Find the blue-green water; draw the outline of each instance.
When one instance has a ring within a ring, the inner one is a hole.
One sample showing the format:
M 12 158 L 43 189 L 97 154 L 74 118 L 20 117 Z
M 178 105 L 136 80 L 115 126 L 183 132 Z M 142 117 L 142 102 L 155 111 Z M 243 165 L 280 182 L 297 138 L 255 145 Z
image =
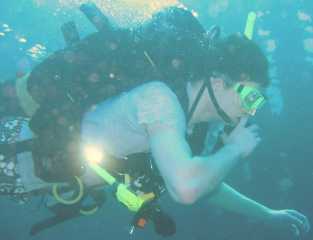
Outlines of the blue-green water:
M 268 89 L 269 103 L 256 117 L 255 121 L 261 126 L 263 141 L 255 153 L 247 160 L 250 164 L 248 168 L 244 166 L 236 168 L 227 181 L 243 193 L 264 204 L 277 209 L 293 208 L 305 213 L 313 222 L 313 147 L 313 96 L 311 92 L 313 87 L 313 3 L 307 0 L 265 1 L 230 1 L 225 0 L 221 1 L 188 0 L 182 2 L 197 13 L 200 21 L 208 29 L 213 23 L 221 26 L 224 34 L 243 30 L 248 12 L 253 9 L 258 15 L 254 37 L 255 41 L 261 45 L 271 63 L 272 86 Z M 75 20 L 83 37 L 95 30 L 75 7 L 58 3 L 62 1 L 3 0 L 0 4 L 0 78 L 1 82 L 23 71 L 29 70 L 43 58 L 54 51 L 65 46 L 59 27 L 66 21 Z M 40 205 L 40 197 L 25 205 L 19 205 L 3 197 L 0 201 L 0 239 L 6 240 L 47 239 L 129 239 L 128 231 L 131 215 L 111 199 L 96 215 L 73 220 L 48 230 L 33 238 L 27 235 L 32 224 L 49 215 L 48 211 Z M 291 239 L 284 233 L 272 230 L 236 215 L 209 208 L 203 200 L 193 206 L 181 206 L 166 197 L 161 204 L 177 221 L 177 234 L 169 239 L 203 240 L 205 239 L 220 240 L 230 239 L 234 240 Z M 161 239 L 149 228 L 135 234 L 135 239 Z M 136 24 L 126 22 L 132 18 L 127 15 L 127 9 L 120 8 L 117 22 L 124 26 Z M 312 239 L 312 233 L 304 239 Z M 128 18 L 120 19 L 125 14 Z M 113 10 L 111 18 L 115 19 Z

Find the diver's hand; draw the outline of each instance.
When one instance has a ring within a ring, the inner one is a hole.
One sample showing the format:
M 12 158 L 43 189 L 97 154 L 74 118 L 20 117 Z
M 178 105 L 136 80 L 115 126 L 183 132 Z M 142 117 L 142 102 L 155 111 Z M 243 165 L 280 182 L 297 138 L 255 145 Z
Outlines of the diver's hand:
M 235 128 L 228 136 L 223 136 L 223 140 L 225 144 L 230 144 L 234 145 L 238 148 L 240 152 L 242 157 L 245 157 L 249 155 L 256 147 L 259 143 L 260 143 L 261 139 L 258 133 L 259 128 L 256 124 L 247 127 L 245 126 L 247 122 L 248 118 L 241 118 L 240 121 Z
M 270 214 L 266 222 L 268 224 L 275 228 L 284 230 L 289 231 L 296 237 L 298 238 L 303 236 L 309 232 L 310 228 L 310 223 L 307 217 L 295 210 L 291 210 L 287 209 L 289 210 L 271 210 Z

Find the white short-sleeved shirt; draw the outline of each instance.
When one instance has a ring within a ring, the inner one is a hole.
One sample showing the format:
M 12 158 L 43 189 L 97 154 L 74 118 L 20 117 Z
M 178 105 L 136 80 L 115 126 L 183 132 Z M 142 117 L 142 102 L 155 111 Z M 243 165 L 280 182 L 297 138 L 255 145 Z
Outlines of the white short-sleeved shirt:
M 118 157 L 123 157 L 133 153 L 145 152 L 149 151 L 149 141 L 145 126 L 157 122 L 165 125 L 184 133 L 186 128 L 185 123 L 185 116 L 181 106 L 175 94 L 163 82 L 150 82 L 137 87 L 130 91 L 110 100 L 103 102 L 98 105 L 85 115 L 82 126 L 82 139 L 83 143 L 92 143 L 99 144 L 108 153 Z
M 186 121 L 184 112 L 176 96 L 168 86 L 161 82 L 156 81 L 143 84 L 127 92 L 123 93 L 118 96 L 100 103 L 91 108 L 91 110 L 84 115 L 82 123 L 81 135 L 83 145 L 88 144 L 94 144 L 100 147 L 105 152 L 116 157 L 124 157 L 130 154 L 149 151 L 149 137 L 146 128 L 147 125 L 156 123 L 169 127 L 183 135 L 185 134 L 186 128 Z M 32 176 L 33 170 L 33 165 L 21 164 L 19 168 L 19 172 L 27 190 L 32 190 L 37 187 L 42 186 L 42 181 Z M 29 137 L 30 133 L 25 128 L 20 138 L 21 140 Z M 93 178 L 92 173 L 89 172 L 90 178 Z M 20 156 L 26 157 L 25 154 Z

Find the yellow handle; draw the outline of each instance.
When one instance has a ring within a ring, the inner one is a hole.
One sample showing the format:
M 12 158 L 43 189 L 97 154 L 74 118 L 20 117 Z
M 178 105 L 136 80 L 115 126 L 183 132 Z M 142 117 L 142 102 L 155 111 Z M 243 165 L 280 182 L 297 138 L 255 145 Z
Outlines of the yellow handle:
M 145 201 L 127 189 L 127 186 L 123 184 L 119 184 L 116 195 L 117 199 L 122 203 L 131 211 L 135 212 L 139 210 Z

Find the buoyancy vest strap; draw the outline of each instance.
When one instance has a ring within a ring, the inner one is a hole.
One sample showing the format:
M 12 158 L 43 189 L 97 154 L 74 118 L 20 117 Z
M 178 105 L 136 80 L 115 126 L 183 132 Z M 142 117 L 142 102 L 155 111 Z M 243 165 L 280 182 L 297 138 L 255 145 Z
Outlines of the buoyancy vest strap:
M 19 103 L 26 114 L 30 117 L 34 114 L 39 107 L 39 104 L 36 102 L 35 101 L 29 93 L 27 89 L 27 82 L 29 75 L 30 74 L 27 74 L 24 76 L 16 79 L 16 84 L 15 89 L 16 87 L 16 93 L 19 100 Z
M 22 141 L 13 143 L 0 144 L 0 154 L 5 155 L 15 155 L 24 152 L 32 151 L 33 141 L 33 139 L 30 139 Z

